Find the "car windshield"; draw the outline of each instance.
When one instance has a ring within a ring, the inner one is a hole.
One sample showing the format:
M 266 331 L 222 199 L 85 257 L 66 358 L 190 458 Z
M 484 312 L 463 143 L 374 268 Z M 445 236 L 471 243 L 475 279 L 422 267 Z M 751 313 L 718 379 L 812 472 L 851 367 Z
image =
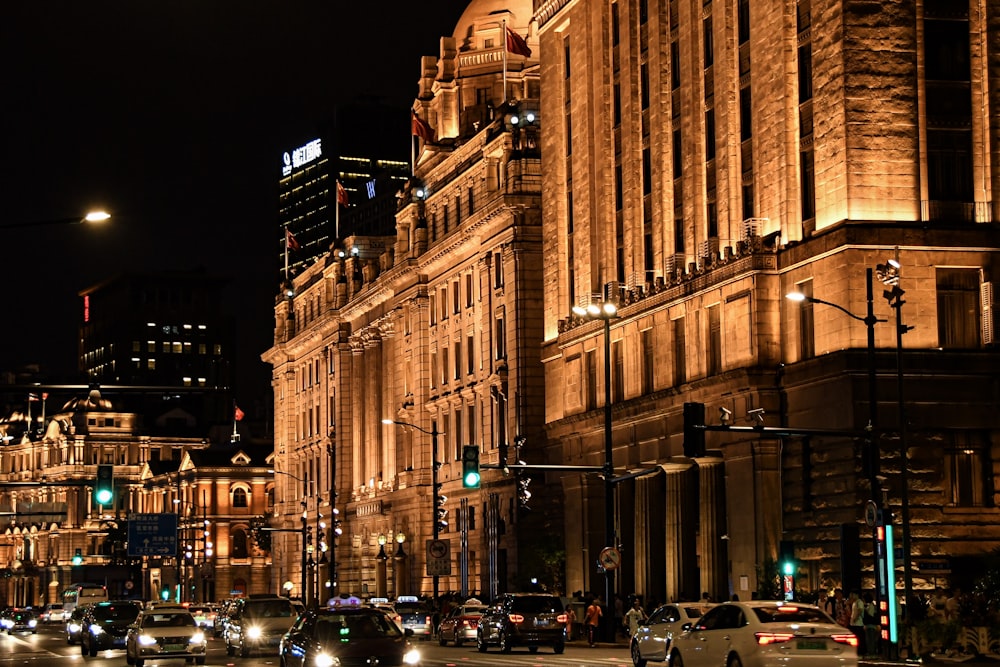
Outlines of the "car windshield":
M 355 639 L 381 639 L 389 637 L 397 637 L 401 634 L 399 628 L 382 614 L 374 613 L 357 613 L 353 614 L 333 614 L 323 616 L 317 619 L 315 630 L 317 640 L 322 644 L 338 643 Z
M 18 611 L 13 614 L 13 618 L 18 621 L 26 620 L 30 620 L 34 615 L 30 612 L 26 611 Z
M 688 618 L 700 618 L 703 614 L 709 608 L 702 606 L 684 606 L 683 608 Z
M 474 607 L 466 606 L 460 609 L 460 614 L 467 616 L 480 616 L 485 612 L 486 606 L 476 606 Z
M 515 597 L 511 606 L 512 610 L 522 613 L 556 613 L 561 611 L 561 606 L 557 598 L 546 596 L 526 596 L 522 597 Z
M 144 617 L 142 623 L 142 627 L 146 628 L 151 627 L 191 627 L 195 626 L 194 618 L 188 613 L 162 613 L 160 614 L 149 614 Z
M 99 605 L 93 609 L 93 615 L 96 621 L 108 623 L 116 621 L 125 621 L 131 623 L 138 615 L 139 611 L 135 605 L 129 604 L 121 605 Z
M 402 614 L 417 614 L 428 613 L 427 607 L 419 603 L 396 603 L 395 608 L 396 612 Z
M 294 611 L 291 603 L 286 600 L 277 600 L 277 601 L 250 603 L 246 608 L 245 615 L 249 618 L 286 618 L 294 616 Z
M 800 607 L 793 605 L 783 605 L 779 606 L 754 607 L 753 610 L 758 619 L 763 623 L 826 623 L 833 624 L 834 622 L 827 614 L 818 608 Z

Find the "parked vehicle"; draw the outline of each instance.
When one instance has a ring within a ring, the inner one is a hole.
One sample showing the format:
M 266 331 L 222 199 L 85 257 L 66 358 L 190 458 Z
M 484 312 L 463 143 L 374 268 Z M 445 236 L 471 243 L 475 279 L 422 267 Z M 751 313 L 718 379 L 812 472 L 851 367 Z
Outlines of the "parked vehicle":
M 486 652 L 491 645 L 497 645 L 503 653 L 510 652 L 514 646 L 525 646 L 534 654 L 541 645 L 551 646 L 556 654 L 564 653 L 565 646 L 565 629 L 567 618 L 560 598 L 554 595 L 530 593 L 510 593 L 502 595 L 486 609 L 479 621 L 477 632 L 478 652 Z
M 419 652 L 409 640 L 413 633 L 409 630 L 403 630 L 378 608 L 355 606 L 339 606 L 332 609 L 313 610 L 301 616 L 281 640 L 279 650 L 281 667 L 319 667 L 337 665 L 400 665 L 419 666 L 421 658 Z
M 195 623 L 194 618 L 187 610 L 164 609 L 159 610 L 154 609 L 141 612 L 135 622 L 129 628 L 126 639 L 126 664 L 142 667 L 147 659 L 180 658 L 204 666 L 206 659 L 207 641 L 204 633 Z
M 287 598 L 276 596 L 253 596 L 242 599 L 228 619 L 227 625 L 224 632 L 227 654 L 231 656 L 238 654 L 242 657 L 249 657 L 253 651 L 277 650 L 282 637 L 292 626 L 299 616 L 291 601 Z
M 477 637 L 478 624 L 486 608 L 483 603 L 475 599 L 469 599 L 465 604 L 454 607 L 439 625 L 437 632 L 439 645 L 444 646 L 450 641 L 460 647 L 465 641 L 475 641 Z
M 81 655 L 95 657 L 100 650 L 119 648 L 125 648 L 127 632 L 131 624 L 135 622 L 142 609 L 140 605 L 131 601 L 98 602 L 87 606 L 83 615 L 80 634 Z
M 645 622 L 640 624 L 635 634 L 630 640 L 630 649 L 632 661 L 636 667 L 645 667 L 647 661 L 665 662 L 674 637 L 691 628 L 694 624 L 712 605 L 692 602 L 693 603 L 668 603 L 656 608 Z
M 725 602 L 709 610 L 689 629 L 674 637 L 669 655 L 670 667 L 716 667 L 723 665 L 746 667 L 765 667 L 780 664 L 807 664 L 811 667 L 855 667 L 858 663 L 857 649 L 858 641 L 853 632 L 839 625 L 820 608 L 812 605 L 780 601 L 749 601 L 745 602 Z

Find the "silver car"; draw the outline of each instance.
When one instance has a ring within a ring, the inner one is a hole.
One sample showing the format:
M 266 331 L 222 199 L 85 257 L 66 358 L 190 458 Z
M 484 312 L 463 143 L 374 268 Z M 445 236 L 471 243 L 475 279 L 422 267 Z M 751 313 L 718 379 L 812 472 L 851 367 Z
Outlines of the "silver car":
M 198 628 L 192 615 L 187 610 L 166 609 L 142 611 L 133 625 L 129 628 L 126 639 L 126 664 L 142 667 L 146 659 L 182 658 L 203 666 L 206 660 L 207 640 L 204 631 Z
M 646 622 L 640 624 L 637 630 L 630 640 L 630 650 L 633 663 L 636 667 L 645 667 L 647 661 L 665 662 L 673 638 L 691 627 L 712 605 L 698 602 L 690 603 L 670 603 L 662 605 L 652 612 Z

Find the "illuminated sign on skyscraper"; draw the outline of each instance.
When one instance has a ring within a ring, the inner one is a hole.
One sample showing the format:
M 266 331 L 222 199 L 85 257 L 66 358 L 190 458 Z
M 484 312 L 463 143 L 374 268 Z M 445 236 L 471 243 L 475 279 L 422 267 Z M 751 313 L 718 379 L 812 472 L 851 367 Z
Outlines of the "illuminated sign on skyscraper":
M 290 174 L 293 169 L 298 169 L 315 160 L 322 156 L 322 140 L 317 138 L 300 147 L 288 152 L 283 152 L 282 176 L 286 176 Z

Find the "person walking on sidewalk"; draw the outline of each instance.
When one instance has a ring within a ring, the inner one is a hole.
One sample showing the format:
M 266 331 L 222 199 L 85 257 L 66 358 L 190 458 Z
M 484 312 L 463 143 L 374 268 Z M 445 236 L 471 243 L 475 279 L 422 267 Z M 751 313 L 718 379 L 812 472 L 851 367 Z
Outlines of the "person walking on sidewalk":
M 593 648 L 595 646 L 598 635 L 598 630 L 602 614 L 601 608 L 597 599 L 595 597 L 591 602 L 586 611 L 585 621 L 589 646 Z
M 625 615 L 624 624 L 627 630 L 629 639 L 634 636 L 640 624 L 646 621 L 646 615 L 640 604 L 640 600 L 635 598 L 630 609 Z

